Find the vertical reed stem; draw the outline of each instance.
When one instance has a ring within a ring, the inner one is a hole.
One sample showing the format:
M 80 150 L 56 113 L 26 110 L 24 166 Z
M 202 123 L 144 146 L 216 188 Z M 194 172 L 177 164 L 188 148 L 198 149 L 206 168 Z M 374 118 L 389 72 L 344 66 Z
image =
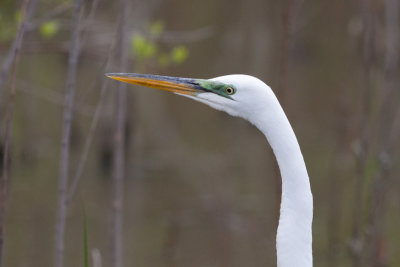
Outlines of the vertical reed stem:
M 84 0 L 75 0 L 74 5 L 72 19 L 71 42 L 70 47 L 68 69 L 66 85 L 65 104 L 63 118 L 63 127 L 61 147 L 58 193 L 58 199 L 56 225 L 55 250 L 55 258 L 54 267 L 63 267 L 63 259 L 65 244 L 65 230 L 67 206 L 67 191 L 69 171 L 70 136 L 73 111 L 74 98 L 76 83 L 76 77 L 79 53 L 80 49 L 79 44 L 79 31 L 80 11 Z
M 113 267 L 123 267 L 123 240 L 122 236 L 123 222 L 123 189 L 124 179 L 125 157 L 125 139 L 126 117 L 126 83 L 118 83 L 117 98 L 117 115 L 114 152 L 114 162 L 113 185 Z M 117 43 L 116 48 L 119 67 L 120 71 L 125 71 L 127 62 L 126 53 L 126 32 L 127 6 L 127 0 L 120 0 L 119 5 L 120 3 L 119 11 L 120 10 L 117 34 Z

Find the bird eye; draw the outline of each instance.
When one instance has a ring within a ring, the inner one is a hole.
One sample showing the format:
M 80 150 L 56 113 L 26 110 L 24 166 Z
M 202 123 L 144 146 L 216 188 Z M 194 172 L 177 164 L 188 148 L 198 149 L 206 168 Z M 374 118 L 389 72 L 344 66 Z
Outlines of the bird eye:
M 233 87 L 228 86 L 228 87 L 225 88 L 225 92 L 229 95 L 231 95 L 235 93 L 235 91 Z

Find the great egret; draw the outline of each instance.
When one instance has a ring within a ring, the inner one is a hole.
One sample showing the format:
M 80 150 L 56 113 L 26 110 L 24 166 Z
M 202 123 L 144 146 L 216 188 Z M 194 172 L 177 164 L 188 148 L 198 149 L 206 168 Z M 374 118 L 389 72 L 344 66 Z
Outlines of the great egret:
M 253 124 L 265 135 L 275 155 L 280 169 L 282 181 L 282 192 L 279 223 L 276 240 L 277 258 L 277 267 L 309 267 L 313 265 L 312 254 L 312 231 L 313 201 L 309 179 L 305 164 L 298 142 L 291 126 L 284 112 L 272 90 L 262 81 L 254 77 L 246 75 L 230 75 L 218 77 L 209 80 L 172 77 L 166 76 L 126 73 L 110 73 L 106 76 L 123 82 L 145 86 L 172 92 L 206 104 L 218 110 L 224 111 L 233 116 L 241 117 Z

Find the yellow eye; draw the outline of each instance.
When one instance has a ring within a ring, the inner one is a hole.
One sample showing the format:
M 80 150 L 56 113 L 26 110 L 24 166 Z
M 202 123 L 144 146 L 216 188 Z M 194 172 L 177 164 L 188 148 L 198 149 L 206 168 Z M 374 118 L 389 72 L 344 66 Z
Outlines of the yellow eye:
M 225 92 L 229 95 L 230 95 L 234 94 L 235 90 L 234 91 L 233 87 L 229 87 L 231 86 L 225 88 Z

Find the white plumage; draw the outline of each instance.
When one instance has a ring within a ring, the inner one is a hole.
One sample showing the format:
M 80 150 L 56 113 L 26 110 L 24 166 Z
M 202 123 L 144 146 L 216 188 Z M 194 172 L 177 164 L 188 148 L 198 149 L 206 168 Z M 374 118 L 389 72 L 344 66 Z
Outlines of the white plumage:
M 276 237 L 277 259 L 277 267 L 309 267 L 313 266 L 312 249 L 312 233 L 313 201 L 309 179 L 305 164 L 298 142 L 291 126 L 280 104 L 270 87 L 260 80 L 254 77 L 246 75 L 228 75 L 207 80 L 180 78 L 152 75 L 134 74 L 108 74 L 109 77 L 125 82 L 147 86 L 170 91 L 190 98 L 208 105 L 218 110 L 224 111 L 233 116 L 241 117 L 253 124 L 264 134 L 273 150 L 279 166 L 282 180 L 282 193 L 279 224 Z

